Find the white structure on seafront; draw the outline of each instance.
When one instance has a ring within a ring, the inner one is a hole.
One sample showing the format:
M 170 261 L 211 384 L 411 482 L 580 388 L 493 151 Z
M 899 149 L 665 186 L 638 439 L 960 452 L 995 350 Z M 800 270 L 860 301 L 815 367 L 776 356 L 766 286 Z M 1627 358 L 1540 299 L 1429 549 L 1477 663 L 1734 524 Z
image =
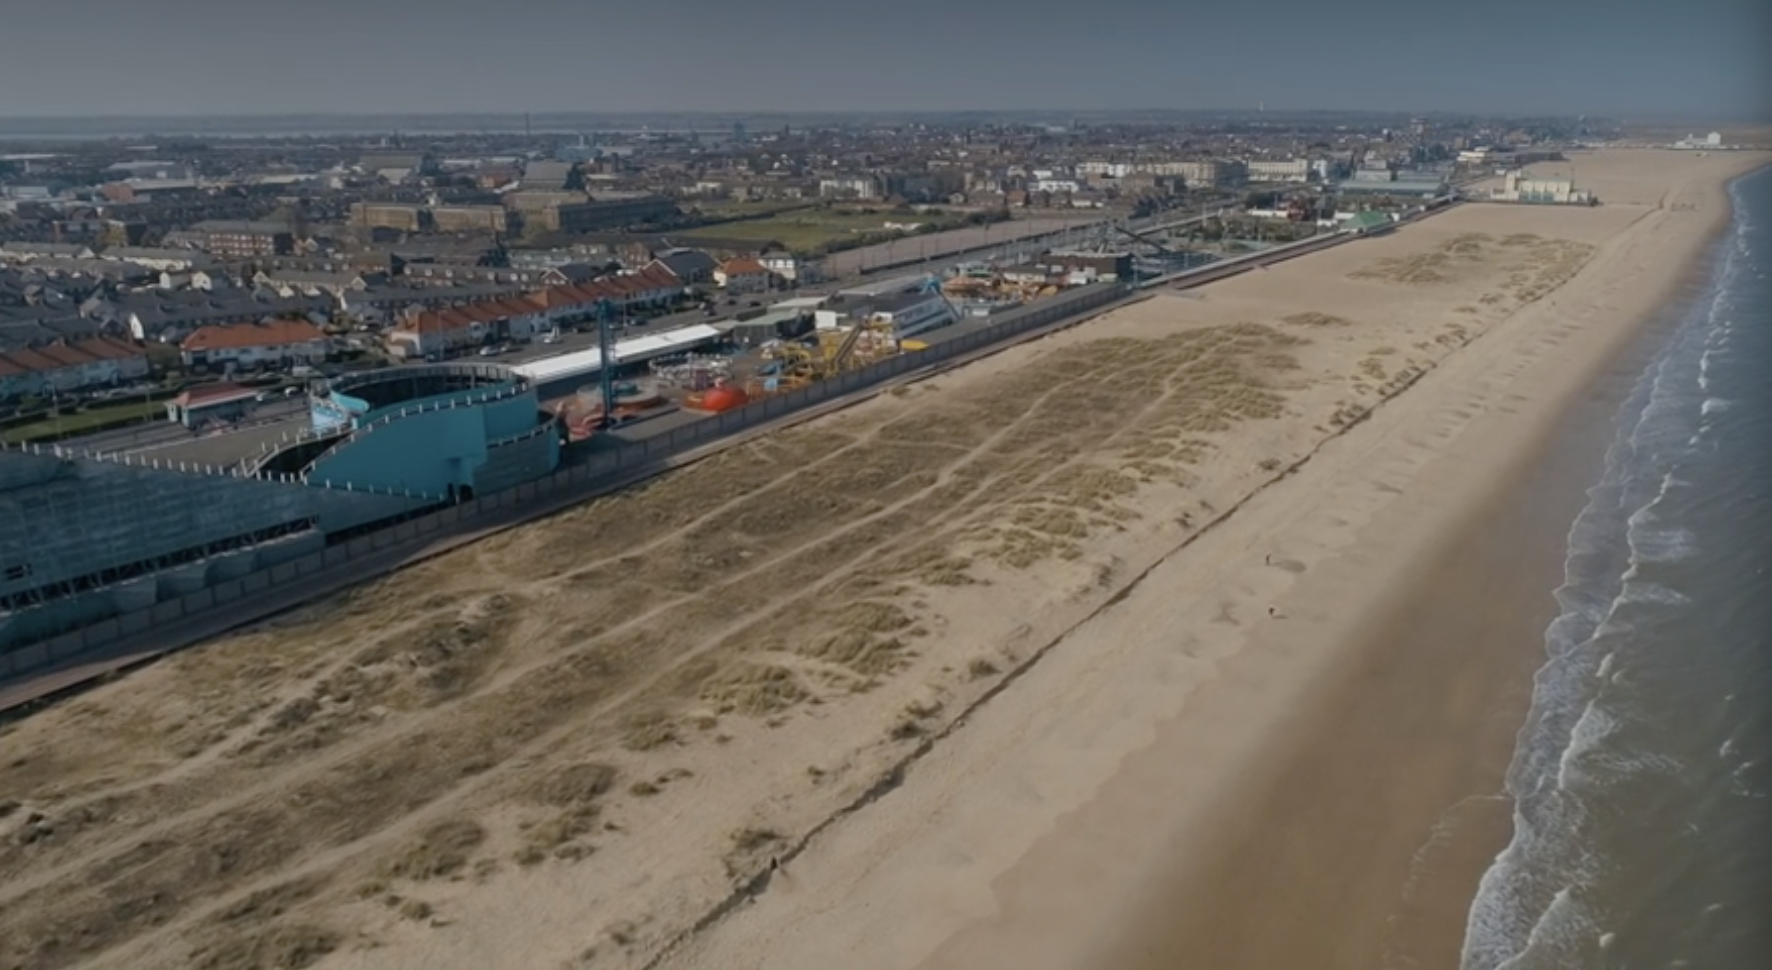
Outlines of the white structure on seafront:
M 1544 177 L 1529 176 L 1523 169 L 1512 169 L 1505 174 L 1502 187 L 1492 190 L 1491 199 L 1495 201 L 1534 204 L 1594 205 L 1597 201 L 1590 191 L 1576 189 L 1572 176 Z
M 1716 150 L 1724 147 L 1721 134 L 1713 131 L 1703 138 L 1690 134 L 1685 138 L 1675 142 L 1672 147 L 1681 150 Z

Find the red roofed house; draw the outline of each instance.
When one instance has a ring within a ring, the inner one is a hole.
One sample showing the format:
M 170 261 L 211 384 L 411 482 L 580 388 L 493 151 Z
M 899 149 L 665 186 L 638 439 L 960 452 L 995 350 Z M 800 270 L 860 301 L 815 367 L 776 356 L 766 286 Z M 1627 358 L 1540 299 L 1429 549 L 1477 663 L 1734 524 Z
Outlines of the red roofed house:
M 737 258 L 722 263 L 714 271 L 715 283 L 730 293 L 753 293 L 767 291 L 771 286 L 774 274 L 758 260 L 753 258 Z
M 260 323 L 200 327 L 181 342 L 182 359 L 187 366 L 251 367 L 269 365 L 318 363 L 326 358 L 330 342 L 319 328 L 304 320 L 279 319 Z
M 605 302 L 618 311 L 668 306 L 686 290 L 684 283 L 662 264 L 652 264 L 637 272 L 610 276 L 578 284 L 558 286 L 517 297 L 439 310 L 406 314 L 389 332 L 386 343 L 390 352 L 409 359 L 447 356 L 500 340 L 529 338 L 554 326 L 596 319 L 598 305 Z
M 537 299 L 535 294 L 405 314 L 388 333 L 385 344 L 391 353 L 409 359 L 443 357 L 502 340 L 524 340 L 546 330 L 551 324 L 546 307 Z
M 252 389 L 228 382 L 190 388 L 165 404 L 169 420 L 192 428 L 209 421 L 232 421 L 244 415 L 255 402 L 256 394 Z
M 142 349 L 126 341 L 112 337 L 96 337 L 11 350 L 0 354 L 0 399 L 71 391 L 120 383 L 146 377 L 149 372 L 148 358 Z
M 461 308 L 447 308 L 405 313 L 387 334 L 385 344 L 390 353 L 407 359 L 440 358 L 485 344 L 490 338 L 491 332 L 486 323 L 463 312 Z
M 585 283 L 558 288 L 577 306 L 570 314 L 572 319 L 595 319 L 598 303 L 607 302 L 617 310 L 629 310 L 666 307 L 687 289 L 682 281 L 664 265 L 653 263 L 636 272 L 614 275 Z

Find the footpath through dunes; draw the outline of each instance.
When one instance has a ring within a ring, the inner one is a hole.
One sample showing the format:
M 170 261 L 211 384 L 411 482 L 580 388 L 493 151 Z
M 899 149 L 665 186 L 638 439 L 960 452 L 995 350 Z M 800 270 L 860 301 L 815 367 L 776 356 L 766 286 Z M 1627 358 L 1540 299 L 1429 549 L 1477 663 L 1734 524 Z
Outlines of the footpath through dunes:
M 771 858 L 793 858 L 812 831 L 890 788 L 905 763 L 1148 569 L 1450 354 L 1573 275 L 1599 244 L 1648 210 L 1624 206 L 1573 213 L 1466 207 L 1416 226 L 1184 294 L 1166 295 L 664 476 L 647 485 L 480 543 L 244 633 L 186 652 L 0 730 L 0 967 L 422 967 L 647 965 L 738 894 L 767 886 Z M 1243 604 L 1222 611 L 1225 630 L 1243 623 Z
M 1281 425 L 1304 434 L 1373 374 L 1434 355 L 1438 340 L 1475 339 L 1338 438 L 1310 437 L 1311 461 L 1249 498 L 1059 643 L 918 763 L 889 798 L 818 837 L 782 884 L 693 940 L 663 966 L 945 970 L 949 968 L 1455 966 L 1470 889 L 1500 841 L 1474 848 L 1457 901 L 1438 890 L 1461 881 L 1439 844 L 1441 812 L 1471 795 L 1493 796 L 1520 714 L 1504 685 L 1521 686 L 1543 655 L 1537 637 L 1433 636 L 1376 646 L 1362 626 L 1411 592 L 1440 556 L 1463 556 L 1455 535 L 1520 470 L 1544 432 L 1680 281 L 1729 207 L 1720 183 L 1765 157 L 1697 161 L 1659 152 L 1584 156 L 1580 170 L 1636 193 L 1603 208 L 1465 207 L 1400 233 L 1232 280 L 1161 308 L 1168 324 L 1289 316 L 1311 306 L 1311 343 L 1295 350 L 1303 375 L 1324 374 L 1326 382 L 1289 395 Z M 1580 263 L 1576 277 L 1522 302 L 1538 285 L 1515 251 L 1543 248 L 1534 263 L 1556 284 L 1554 248 Z M 1449 591 L 1468 617 L 1483 603 Z M 1563 529 L 1540 529 L 1545 544 L 1558 547 Z

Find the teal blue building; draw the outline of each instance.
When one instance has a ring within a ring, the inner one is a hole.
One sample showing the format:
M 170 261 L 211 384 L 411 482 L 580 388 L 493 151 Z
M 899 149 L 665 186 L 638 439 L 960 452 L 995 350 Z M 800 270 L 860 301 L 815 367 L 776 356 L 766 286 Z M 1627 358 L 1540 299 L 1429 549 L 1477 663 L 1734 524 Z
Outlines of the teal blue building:
M 554 415 L 541 410 L 534 383 L 526 376 L 500 365 L 437 364 L 364 374 L 337 380 L 310 397 L 312 435 L 269 466 L 315 484 L 339 484 L 416 493 L 441 501 L 493 492 L 551 474 L 558 465 L 564 432 Z

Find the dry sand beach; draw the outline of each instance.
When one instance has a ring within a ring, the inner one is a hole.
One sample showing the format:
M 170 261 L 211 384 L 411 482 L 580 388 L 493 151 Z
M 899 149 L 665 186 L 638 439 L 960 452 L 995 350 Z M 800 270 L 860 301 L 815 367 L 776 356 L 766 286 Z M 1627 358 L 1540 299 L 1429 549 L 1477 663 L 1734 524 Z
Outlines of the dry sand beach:
M 505 534 L 245 633 L 202 646 L 0 730 L 0 967 L 1053 967 L 1077 965 L 1373 966 L 1385 949 L 1442 960 L 1457 880 L 1403 897 L 1412 861 L 1449 805 L 1492 790 L 1537 641 L 1497 635 L 1473 612 L 1424 658 L 1397 647 L 1435 617 L 1388 616 L 1394 594 L 1425 578 L 1449 583 L 1444 554 L 1499 487 L 1519 477 L 1560 416 L 1677 285 L 1728 211 L 1721 184 L 1760 157 L 1622 151 L 1582 156 L 1580 175 L 1608 204 L 1589 210 L 1468 205 L 1407 229 L 1124 310 L 673 473 L 635 491 Z M 1424 596 L 1418 607 L 1470 612 L 1467 598 Z M 1463 542 L 1475 562 L 1500 548 Z

